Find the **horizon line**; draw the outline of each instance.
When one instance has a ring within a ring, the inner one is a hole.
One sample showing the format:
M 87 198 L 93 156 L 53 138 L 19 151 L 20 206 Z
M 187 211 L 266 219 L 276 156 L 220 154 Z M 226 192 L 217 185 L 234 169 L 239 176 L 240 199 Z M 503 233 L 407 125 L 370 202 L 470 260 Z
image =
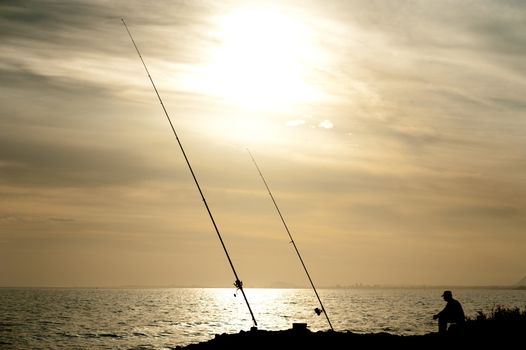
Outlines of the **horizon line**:
M 514 285 L 465 285 L 443 284 L 354 284 L 350 285 L 343 285 L 321 286 L 317 288 L 322 289 L 402 289 L 406 288 L 411 289 L 526 289 L 526 285 L 512 284 Z M 176 284 L 164 285 L 144 285 L 138 284 L 136 285 L 107 285 L 91 286 L 87 285 L 83 286 L 43 285 L 0 285 L 0 289 L 91 289 L 182 289 L 229 289 L 235 287 L 229 286 L 212 286 Z M 312 289 L 307 286 L 298 286 L 294 285 L 286 286 L 271 286 L 246 286 L 245 289 Z

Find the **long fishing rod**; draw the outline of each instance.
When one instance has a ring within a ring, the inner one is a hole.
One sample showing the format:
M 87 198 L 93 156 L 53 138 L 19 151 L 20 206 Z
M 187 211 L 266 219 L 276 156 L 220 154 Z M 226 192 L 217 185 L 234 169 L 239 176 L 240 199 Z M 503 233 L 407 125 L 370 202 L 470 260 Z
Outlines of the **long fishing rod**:
M 268 192 L 285 228 L 287 233 L 300 261 L 311 285 L 318 300 L 322 309 L 315 308 L 315 311 L 318 315 L 323 312 L 327 320 L 331 330 L 334 330 L 326 311 L 321 300 L 314 284 L 312 280 L 305 264 L 297 247 L 288 227 L 280 210 L 268 185 L 257 163 L 249 149 L 247 147 L 247 152 L 248 152 Z
M 241 291 L 242 294 L 251 316 L 255 327 L 257 327 L 257 323 L 247 298 L 243 289 L 243 283 L 239 278 L 229 254 L 220 233 L 210 209 L 191 165 L 181 142 L 176 131 L 154 82 L 138 48 L 126 24 L 125 20 L 121 18 L 123 24 L 126 29 L 142 63 L 155 92 L 161 105 L 165 115 L 176 138 L 181 151 L 187 164 L 196 185 L 206 208 L 210 218 L 227 258 L 236 280 L 235 279 L 234 286 Z

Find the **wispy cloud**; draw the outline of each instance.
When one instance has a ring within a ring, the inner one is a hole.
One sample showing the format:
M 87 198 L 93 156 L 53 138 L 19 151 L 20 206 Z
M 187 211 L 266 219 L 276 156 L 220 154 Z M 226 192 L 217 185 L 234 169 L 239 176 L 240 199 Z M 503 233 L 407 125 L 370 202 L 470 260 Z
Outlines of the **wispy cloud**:
M 301 126 L 305 124 L 305 121 L 301 119 L 293 119 L 295 120 L 290 120 L 286 122 L 286 125 L 292 127 L 294 127 Z
M 318 125 L 318 127 L 326 129 L 332 129 L 334 126 L 332 122 L 328 120 L 322 120 Z

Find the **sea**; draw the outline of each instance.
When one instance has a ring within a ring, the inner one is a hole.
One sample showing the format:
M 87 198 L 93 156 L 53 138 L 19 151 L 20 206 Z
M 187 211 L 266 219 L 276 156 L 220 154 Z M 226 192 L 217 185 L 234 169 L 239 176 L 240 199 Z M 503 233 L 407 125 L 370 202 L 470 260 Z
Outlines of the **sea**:
M 233 288 L 169 288 L 147 289 L 0 288 L 0 349 L 168 349 L 209 340 L 217 334 L 247 331 L 254 325 L 242 295 Z M 436 332 L 437 324 L 431 317 L 443 308 L 442 289 L 428 288 L 357 288 L 353 289 L 319 289 L 318 293 L 334 329 L 338 331 L 352 331 L 358 333 L 379 332 L 406 335 Z M 311 331 L 326 330 L 330 328 L 325 314 L 317 315 L 313 310 L 321 305 L 312 289 L 264 289 L 244 288 L 245 293 L 252 309 L 259 329 L 268 330 L 281 330 L 290 329 L 293 323 L 306 323 Z M 526 290 L 466 288 L 452 289 L 454 297 L 461 302 L 468 317 L 474 317 L 480 312 L 489 313 L 498 306 L 524 309 L 526 305 Z

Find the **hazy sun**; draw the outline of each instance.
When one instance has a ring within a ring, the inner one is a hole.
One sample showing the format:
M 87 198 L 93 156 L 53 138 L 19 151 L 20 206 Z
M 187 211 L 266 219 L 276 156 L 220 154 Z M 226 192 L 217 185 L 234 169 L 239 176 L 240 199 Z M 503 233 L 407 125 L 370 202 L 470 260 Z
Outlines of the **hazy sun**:
M 231 102 L 251 109 L 275 111 L 291 109 L 297 104 L 316 98 L 317 90 L 305 80 L 311 62 L 316 59 L 317 51 L 312 39 L 312 32 L 304 23 L 274 10 L 264 9 L 242 9 L 221 18 L 219 25 L 219 38 L 220 44 L 213 53 L 209 67 L 208 85 L 215 93 Z

